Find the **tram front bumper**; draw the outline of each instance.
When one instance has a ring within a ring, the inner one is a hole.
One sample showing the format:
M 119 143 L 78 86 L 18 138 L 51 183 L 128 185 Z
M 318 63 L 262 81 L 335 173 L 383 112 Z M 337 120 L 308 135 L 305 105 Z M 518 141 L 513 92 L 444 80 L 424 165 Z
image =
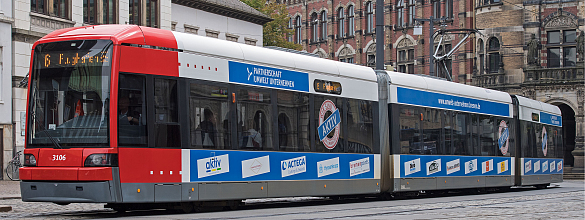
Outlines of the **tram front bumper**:
M 113 181 L 85 182 L 48 182 L 26 181 L 22 181 L 20 184 L 21 189 L 22 201 L 29 202 L 53 202 L 58 204 L 79 203 L 103 203 L 114 202 L 113 185 Z

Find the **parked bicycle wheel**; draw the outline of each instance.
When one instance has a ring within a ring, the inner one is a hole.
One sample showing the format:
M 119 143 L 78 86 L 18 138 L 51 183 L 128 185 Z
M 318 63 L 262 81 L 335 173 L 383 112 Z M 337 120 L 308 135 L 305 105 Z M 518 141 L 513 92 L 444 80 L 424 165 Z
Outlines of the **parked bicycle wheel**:
M 12 163 L 9 163 L 6 169 L 6 173 L 9 179 L 10 178 L 12 180 L 19 180 L 19 167 Z

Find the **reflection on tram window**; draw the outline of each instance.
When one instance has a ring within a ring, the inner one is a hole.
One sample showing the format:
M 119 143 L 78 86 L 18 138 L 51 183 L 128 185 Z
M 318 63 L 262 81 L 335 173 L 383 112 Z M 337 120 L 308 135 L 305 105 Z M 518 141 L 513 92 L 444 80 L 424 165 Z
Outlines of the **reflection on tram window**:
M 272 114 L 271 95 L 269 91 L 250 90 L 244 89 L 238 89 L 237 116 L 237 123 L 238 143 L 239 149 L 246 150 L 273 150 L 272 131 Z
M 421 154 L 434 155 L 439 154 L 443 154 L 440 148 L 441 138 L 440 140 L 442 130 L 441 127 L 441 110 L 429 108 L 420 108 L 424 110 L 423 112 L 422 125 L 423 130 L 422 143 L 420 144 L 422 147 Z
M 347 99 L 347 103 L 348 103 L 346 111 L 348 116 L 347 117 L 347 136 L 348 144 L 346 152 L 351 153 L 373 153 L 373 115 L 372 102 L 370 101 L 357 100 L 351 99 Z
M 309 122 L 309 96 L 304 93 L 285 91 L 277 90 L 278 118 L 278 133 L 279 151 L 310 151 Z
M 452 146 L 453 142 L 452 140 L 453 136 L 452 135 L 453 131 L 452 126 L 452 111 L 445 110 L 444 112 L 443 110 L 443 114 L 444 126 L 443 124 L 444 130 L 444 139 L 443 137 L 444 142 L 443 147 L 444 145 L 444 154 L 448 155 L 452 155 L 455 151 L 452 151 Z
M 155 117 L 155 147 L 168 148 L 181 148 L 180 126 L 178 122 L 177 84 L 177 81 L 168 79 L 156 78 L 154 80 L 154 95 Z
M 473 152 L 471 147 L 468 142 L 468 137 L 470 132 L 468 120 L 468 114 L 466 113 L 454 112 L 453 117 L 453 144 L 454 150 L 453 148 L 454 155 L 472 155 Z
M 400 144 L 401 148 L 400 153 L 403 154 L 422 154 L 423 149 L 421 147 L 420 142 L 421 136 L 420 131 L 420 127 L 421 115 L 419 111 L 419 107 L 405 106 L 400 106 L 400 114 L 399 118 L 400 122 Z
M 195 83 L 191 83 L 190 88 L 190 92 L 189 103 L 190 107 L 189 111 L 190 119 L 190 148 L 223 149 L 231 149 L 230 144 L 228 95 L 227 87 Z
M 143 76 L 127 74 L 120 74 L 118 98 L 118 141 L 120 146 L 141 146 L 145 147 L 147 143 L 147 138 L 146 127 L 147 123 L 146 119 L 145 92 L 145 79 Z
M 480 115 L 479 116 L 479 126 L 480 136 L 481 156 L 495 156 L 496 146 L 495 148 L 494 127 L 494 120 L 492 116 Z

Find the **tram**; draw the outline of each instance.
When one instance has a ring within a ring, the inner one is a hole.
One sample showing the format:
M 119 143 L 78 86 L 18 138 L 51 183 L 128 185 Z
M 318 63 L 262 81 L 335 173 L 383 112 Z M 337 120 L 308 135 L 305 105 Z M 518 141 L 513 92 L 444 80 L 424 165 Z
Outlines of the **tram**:
M 22 200 L 27 202 L 82 203 L 104 203 L 115 209 L 173 204 L 186 210 L 210 203 L 236 206 L 242 199 L 301 196 L 381 195 L 412 191 L 469 188 L 509 187 L 516 185 L 536 185 L 540 187 L 562 180 L 561 112 L 554 106 L 501 92 L 425 77 L 385 71 L 375 71 L 367 67 L 189 34 L 133 25 L 98 25 L 62 29 L 45 36 L 33 45 L 30 71 L 26 129 L 25 166 L 20 171 Z

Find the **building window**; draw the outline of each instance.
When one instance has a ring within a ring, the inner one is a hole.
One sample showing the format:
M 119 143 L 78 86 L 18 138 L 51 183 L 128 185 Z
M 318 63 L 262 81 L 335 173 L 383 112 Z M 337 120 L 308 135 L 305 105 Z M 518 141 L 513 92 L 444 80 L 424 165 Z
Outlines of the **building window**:
M 301 17 L 299 16 L 297 16 L 295 20 L 295 43 L 300 44 L 301 42 L 301 25 L 302 25 L 301 21 Z
M 246 44 L 250 45 L 255 46 L 257 45 L 257 41 L 256 39 L 248 38 L 247 37 L 243 39 L 245 39 L 245 44 Z
M 312 42 L 316 42 L 319 41 L 319 22 L 318 18 L 317 13 L 313 13 L 311 17 L 311 21 L 312 27 L 311 29 L 312 33 Z
M 499 52 L 500 48 L 500 44 L 498 39 L 494 37 L 489 40 L 488 45 L 489 66 L 488 69 L 490 73 L 496 73 L 498 72 L 501 60 L 500 59 L 500 54 Z
M 443 60 L 444 64 L 444 65 L 441 63 L 437 63 L 439 64 L 435 66 L 435 73 L 439 76 L 445 76 L 446 79 L 447 74 L 451 75 L 452 73 L 452 67 L 451 69 L 452 64 L 452 60 L 451 58 L 447 58 Z M 439 50 L 438 56 L 442 56 L 448 53 L 452 49 L 452 45 L 450 44 L 444 44 L 444 48 L 443 45 L 439 46 Z
M 366 5 L 366 32 L 369 33 L 373 33 L 374 31 L 374 25 L 373 10 L 373 6 L 372 2 L 367 2 Z
M 492 4 L 496 4 L 501 2 L 501 0 L 479 0 L 479 4 L 480 3 L 479 5 L 487 5 Z
M 129 23 L 132 24 L 141 25 L 151 27 L 158 28 L 158 0 L 129 0 Z
M 399 0 L 396 6 L 397 14 L 397 23 L 398 27 L 403 27 L 406 25 L 404 19 L 405 21 L 404 14 L 404 10 L 405 12 L 404 5 L 404 0 Z
M 176 27 L 177 23 L 176 21 L 172 21 L 171 24 L 171 31 L 176 31 Z
M 559 30 L 555 31 L 547 31 L 547 64 L 549 68 L 560 67 L 570 67 L 576 65 L 576 30 Z
M 453 0 L 445 0 L 445 4 L 444 8 L 445 14 L 444 16 L 448 18 L 453 18 Z
M 344 24 L 344 19 L 345 13 L 344 15 L 344 10 L 343 8 L 339 8 L 338 13 L 338 38 L 342 38 L 344 36 L 345 30 L 344 32 L 344 28 L 345 22 Z
M 350 57 L 346 58 L 340 58 L 339 61 L 342 62 L 350 63 L 354 63 L 354 59 L 353 57 Z
M 414 74 L 414 61 L 415 57 L 413 48 L 401 48 L 399 49 L 398 50 L 398 72 L 408 73 L 410 74 Z
M 432 4 L 433 16 L 434 18 L 438 18 L 441 17 L 441 9 L 440 0 L 432 0 Z
M 289 29 L 293 30 L 293 19 L 291 18 L 289 18 L 288 26 L 288 30 Z M 293 42 L 293 40 L 294 34 L 287 34 L 287 39 L 289 42 Z
M 327 13 L 326 11 L 322 11 L 321 14 L 321 40 L 325 40 L 327 37 Z
M 414 26 L 415 19 L 416 13 L 416 6 L 415 8 L 416 1 L 414 0 L 409 0 L 408 9 L 408 25 L 410 26 Z
M 114 24 L 116 19 L 116 2 L 113 0 L 83 0 L 83 13 L 84 23 L 89 24 Z
M 478 49 L 479 57 L 479 74 L 484 74 L 485 60 L 484 47 L 484 43 L 482 39 L 480 39 L 478 40 L 479 50 Z
M 354 6 L 352 5 L 351 4 L 348 8 L 348 36 L 353 36 L 355 31 L 355 27 L 354 16 L 355 12 L 354 11 Z
M 65 0 L 31 0 L 31 11 L 34 12 L 51 16 L 67 19 L 69 19 L 69 5 L 67 1 Z

